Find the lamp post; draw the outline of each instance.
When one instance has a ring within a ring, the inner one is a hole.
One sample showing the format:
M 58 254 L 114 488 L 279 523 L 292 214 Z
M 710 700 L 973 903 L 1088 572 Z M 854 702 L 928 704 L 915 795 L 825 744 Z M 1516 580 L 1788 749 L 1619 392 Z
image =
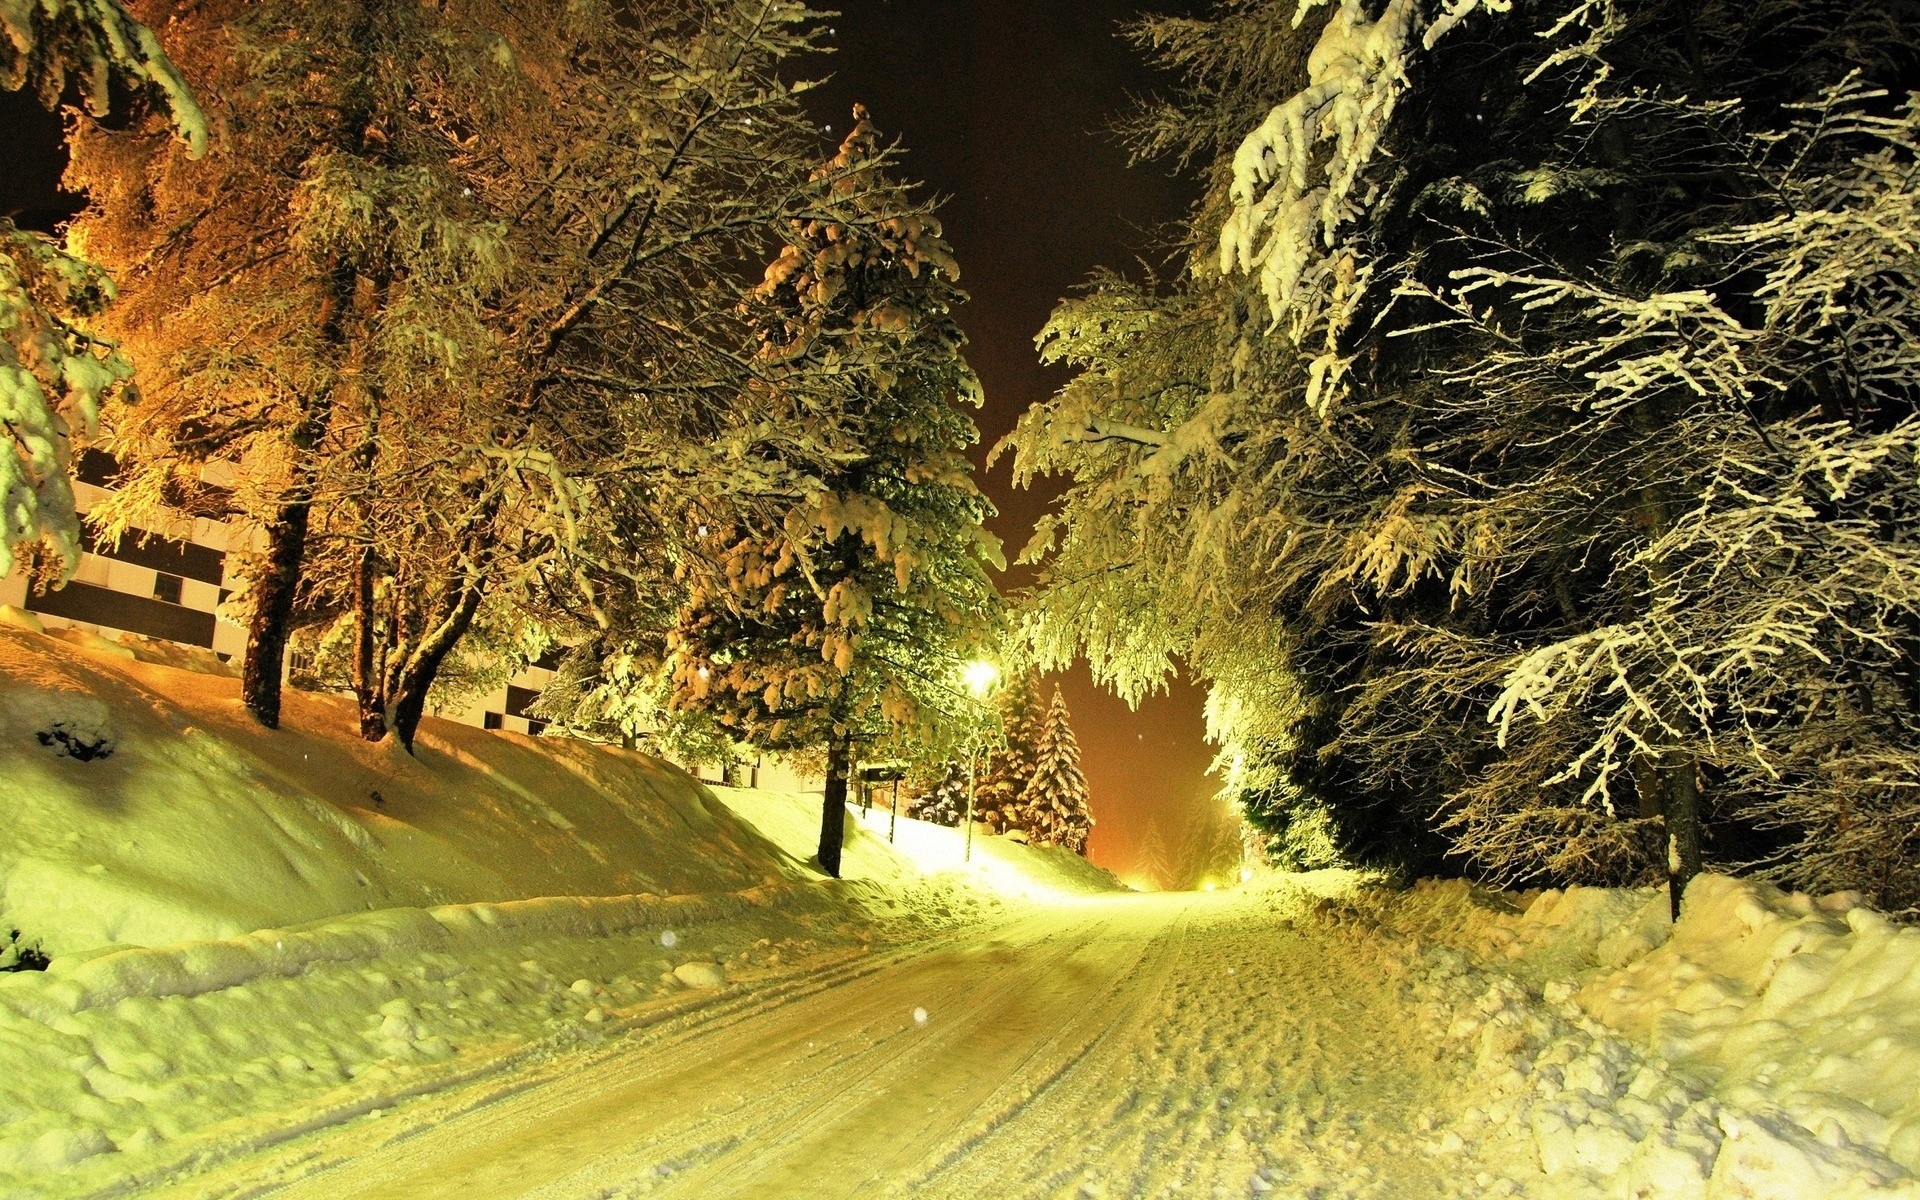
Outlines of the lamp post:
M 984 710 L 984 701 L 1000 675 L 997 666 L 989 661 L 977 660 L 966 665 L 964 676 L 969 691 Z M 976 748 L 970 736 L 968 746 L 968 782 L 965 820 L 963 862 L 970 862 L 971 846 L 973 835 L 976 780 Z

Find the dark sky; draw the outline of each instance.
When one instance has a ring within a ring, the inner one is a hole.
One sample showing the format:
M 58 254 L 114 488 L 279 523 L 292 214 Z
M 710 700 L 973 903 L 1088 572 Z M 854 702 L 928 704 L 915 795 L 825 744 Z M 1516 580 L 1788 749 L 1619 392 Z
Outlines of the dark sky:
M 1032 342 L 1054 305 L 1100 264 L 1125 268 L 1152 245 L 1154 229 L 1184 216 L 1196 186 L 1154 165 L 1132 168 L 1107 127 L 1131 95 L 1151 90 L 1156 80 L 1116 32 L 1140 10 L 1197 11 L 1201 4 L 1146 0 L 846 0 L 835 23 L 837 52 L 824 63 L 832 77 L 808 99 L 816 118 L 844 133 L 854 101 L 865 103 L 882 133 L 905 142 L 905 172 L 947 199 L 942 216 L 972 300 L 959 316 L 972 341 L 969 356 L 986 389 L 981 458 L 1026 407 L 1056 391 L 1067 375 L 1040 367 Z M 1082 668 L 1064 678 L 1097 821 L 1091 845 L 1094 859 L 1125 874 L 1148 826 L 1158 826 L 1161 840 L 1175 853 L 1191 823 L 1219 820 L 1197 689 L 1183 685 L 1145 702 L 1137 713 L 1095 687 Z M 1016 555 L 1049 497 L 1040 491 L 1014 491 L 1005 459 L 983 482 L 1002 514 L 995 528 Z
M 986 387 L 979 461 L 1026 407 L 1060 387 L 1066 374 L 1039 366 L 1032 341 L 1054 304 L 1101 264 L 1125 268 L 1152 245 L 1153 230 L 1184 215 L 1195 186 L 1154 165 L 1132 168 L 1106 127 L 1131 95 L 1152 89 L 1156 80 L 1117 34 L 1120 23 L 1149 6 L 1161 11 L 1196 11 L 1194 0 L 848 0 L 834 23 L 838 52 L 813 66 L 828 81 L 807 99 L 818 120 L 844 133 L 854 101 L 865 102 L 882 132 L 905 142 L 907 173 L 947 200 L 942 215 L 972 300 L 959 316 L 972 341 L 969 356 Z M 1125 874 L 1149 827 L 1174 854 L 1195 825 L 1216 825 L 1222 814 L 1206 771 L 1212 753 L 1203 740 L 1200 691 L 1185 685 L 1146 700 L 1137 713 L 1098 689 L 1081 668 L 1063 678 L 1098 819 L 1090 847 L 1095 860 Z M 33 228 L 50 229 L 75 206 L 56 195 L 58 122 L 22 93 L 0 95 L 0 209 Z M 1015 491 L 1004 461 L 982 481 L 1002 514 L 995 527 L 1015 556 L 1049 497 L 1044 491 Z

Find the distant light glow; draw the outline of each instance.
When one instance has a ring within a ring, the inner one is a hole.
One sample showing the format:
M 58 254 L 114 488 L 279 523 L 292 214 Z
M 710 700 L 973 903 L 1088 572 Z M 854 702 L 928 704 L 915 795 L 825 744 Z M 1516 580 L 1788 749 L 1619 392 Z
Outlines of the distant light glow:
M 1253 876 L 1253 871 L 1249 868 L 1243 867 L 1239 873 L 1239 878 L 1242 883 L 1250 881 Z
M 999 669 L 991 661 L 977 660 L 967 664 L 964 670 L 965 681 L 970 691 L 977 697 L 984 697 L 999 677 Z

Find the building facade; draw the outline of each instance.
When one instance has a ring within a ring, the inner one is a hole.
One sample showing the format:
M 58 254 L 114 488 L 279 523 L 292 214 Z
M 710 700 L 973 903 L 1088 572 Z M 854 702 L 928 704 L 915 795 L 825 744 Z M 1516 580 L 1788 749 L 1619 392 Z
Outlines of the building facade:
M 42 592 L 18 570 L 0 580 L 0 602 L 33 613 L 48 629 L 81 628 L 111 639 L 122 633 L 208 650 L 223 662 L 236 663 L 245 655 L 246 630 L 222 616 L 221 608 L 241 583 L 232 568 L 233 552 L 244 549 L 242 527 L 227 517 L 230 478 L 222 464 L 209 465 L 191 505 L 199 517 L 182 510 L 171 524 L 107 544 L 82 521 L 83 557 L 67 586 Z M 434 715 L 482 728 L 537 735 L 545 724 L 526 716 L 528 708 L 554 676 L 549 663 L 525 667 L 504 686 L 450 711 L 435 710 Z M 84 515 L 107 498 L 115 467 L 110 457 L 89 451 L 76 463 L 75 506 Z

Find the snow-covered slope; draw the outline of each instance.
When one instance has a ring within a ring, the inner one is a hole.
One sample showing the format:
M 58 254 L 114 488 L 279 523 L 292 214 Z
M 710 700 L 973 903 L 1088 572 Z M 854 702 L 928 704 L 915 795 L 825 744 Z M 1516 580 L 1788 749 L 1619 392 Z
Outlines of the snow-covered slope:
M 358 740 L 344 699 L 289 691 L 280 731 L 261 731 L 240 710 L 236 682 L 210 661 L 175 666 L 95 637 L 70 641 L 0 621 L 0 796 L 6 800 L 7 834 L 0 842 L 0 921 L 53 960 L 46 970 L 0 974 L 0 1194 L 84 1195 L 156 1178 L 195 1158 L 262 1147 L 424 1093 L 510 1070 L 745 989 L 774 996 L 856 967 L 872 944 L 909 940 L 998 911 L 997 883 L 1016 896 L 1099 889 L 1100 872 L 992 838 L 975 842 L 984 870 L 963 874 L 903 853 L 852 823 L 848 859 L 856 880 L 829 882 L 811 867 L 819 797 L 728 791 L 726 803 L 683 771 L 643 755 L 564 739 L 528 739 L 427 720 L 412 757 Z M 941 829 L 911 839 L 916 846 L 958 838 Z
M 341 698 L 288 691 L 283 730 L 260 730 L 240 710 L 235 680 L 147 663 L 24 630 L 0 627 L 0 791 L 6 795 L 6 836 L 0 840 L 0 921 L 51 956 L 124 943 L 151 945 L 216 938 L 366 910 L 567 895 L 685 894 L 734 891 L 807 874 L 737 820 L 690 775 L 647 756 L 569 740 L 518 738 L 430 719 L 423 725 L 417 758 L 351 736 L 351 707 Z M 83 761 L 71 751 L 97 745 L 111 752 Z
M 1125 890 L 1113 874 L 1058 846 L 1032 846 L 1004 837 L 975 835 L 969 855 L 961 830 L 893 814 L 886 807 L 852 808 L 843 850 L 842 875 L 899 888 L 926 877 L 936 877 L 1001 897 L 1050 902 L 1080 896 Z M 821 799 L 820 795 L 714 788 L 720 802 L 795 860 L 812 859 L 818 844 Z

